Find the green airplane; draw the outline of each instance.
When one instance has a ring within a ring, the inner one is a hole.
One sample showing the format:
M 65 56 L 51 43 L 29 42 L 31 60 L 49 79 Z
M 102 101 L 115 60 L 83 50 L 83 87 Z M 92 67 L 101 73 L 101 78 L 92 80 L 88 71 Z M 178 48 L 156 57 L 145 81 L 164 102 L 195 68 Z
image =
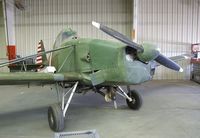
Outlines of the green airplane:
M 37 57 L 37 61 L 43 59 L 43 63 L 40 69 L 35 72 L 0 73 L 0 85 L 11 84 L 28 84 L 32 83 L 41 84 L 55 84 L 58 95 L 59 103 L 51 106 L 48 109 L 48 120 L 50 128 L 54 131 L 58 132 L 64 130 L 64 120 L 68 108 L 74 93 L 85 93 L 89 91 L 93 91 L 104 96 L 104 97 L 107 102 L 113 101 L 116 109 L 117 107 L 116 100 L 116 93 L 125 98 L 127 104 L 130 109 L 137 110 L 142 106 L 142 98 L 136 90 L 131 90 L 129 86 L 142 83 L 147 81 L 152 80 L 156 66 L 162 65 L 173 70 L 181 72 L 184 70 L 171 59 L 166 57 L 160 53 L 158 48 L 154 45 L 145 43 L 143 44 L 137 44 L 122 34 L 108 27 L 93 21 L 92 24 L 98 29 L 122 42 L 116 42 L 105 40 L 85 38 L 78 38 L 73 30 L 67 29 L 60 32 L 55 41 L 53 50 L 45 51 L 44 48 L 40 49 L 39 53 L 25 57 L 8 61 L 9 62 L 0 63 L 0 67 L 9 65 L 13 65 L 18 62 L 23 61 L 29 58 Z M 49 60 L 47 62 L 46 53 L 51 53 Z M 120 87 L 122 85 L 127 86 L 127 92 Z M 176 57 L 172 58 L 176 60 Z

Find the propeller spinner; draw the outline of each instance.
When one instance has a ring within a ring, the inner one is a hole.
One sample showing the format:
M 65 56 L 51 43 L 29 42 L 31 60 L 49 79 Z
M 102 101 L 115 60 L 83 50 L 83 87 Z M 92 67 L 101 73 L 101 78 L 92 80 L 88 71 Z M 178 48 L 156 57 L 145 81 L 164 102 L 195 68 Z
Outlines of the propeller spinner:
M 124 35 L 106 26 L 101 24 L 94 21 L 92 21 L 92 25 L 109 35 L 126 44 L 127 44 L 127 46 L 132 48 L 136 50 L 137 52 L 138 57 L 141 61 L 145 62 L 149 61 L 154 60 L 164 66 L 171 69 L 176 71 L 183 72 L 183 69 L 176 63 L 167 57 L 163 55 L 152 45 L 140 45 L 134 42 Z

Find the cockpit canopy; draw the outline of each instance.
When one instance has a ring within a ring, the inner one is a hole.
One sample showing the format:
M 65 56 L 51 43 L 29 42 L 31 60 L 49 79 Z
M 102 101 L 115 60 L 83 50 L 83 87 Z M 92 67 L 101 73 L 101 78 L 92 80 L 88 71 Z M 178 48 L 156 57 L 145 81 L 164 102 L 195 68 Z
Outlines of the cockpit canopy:
M 68 29 L 63 29 L 58 35 L 55 41 L 54 45 L 54 49 L 57 48 L 59 48 L 64 42 L 77 37 L 76 36 L 77 33 L 70 28 L 66 28 Z

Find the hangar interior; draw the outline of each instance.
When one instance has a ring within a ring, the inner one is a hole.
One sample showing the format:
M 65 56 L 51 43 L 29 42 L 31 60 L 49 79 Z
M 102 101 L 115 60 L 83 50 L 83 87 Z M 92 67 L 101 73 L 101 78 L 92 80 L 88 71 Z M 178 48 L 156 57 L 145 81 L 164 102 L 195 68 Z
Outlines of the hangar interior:
M 91 26 L 91 21 L 98 21 L 107 25 L 114 29 L 116 29 L 120 32 L 133 39 L 137 39 L 136 41 L 140 43 L 147 42 L 153 43 L 159 47 L 161 51 L 168 57 L 182 54 L 191 54 L 191 45 L 199 42 L 199 9 L 197 0 L 189 1 L 181 1 L 177 0 L 173 1 L 148 1 L 142 0 L 135 3 L 136 7 L 134 11 L 134 2 L 131 0 L 121 1 L 123 0 L 109 0 L 105 1 L 91 0 L 84 1 L 79 0 L 75 1 L 67 1 L 63 0 L 59 1 L 51 0 L 48 1 L 38 0 L 33 1 L 29 0 L 22 0 L 21 4 L 25 7 L 20 9 L 12 6 L 14 1 L 10 0 L 7 0 L 7 4 L 6 13 L 10 15 L 7 17 L 8 23 L 7 27 L 8 31 L 8 43 L 16 45 L 17 55 L 26 56 L 35 53 L 38 41 L 43 40 L 46 49 L 52 49 L 57 34 L 64 28 L 70 27 L 77 32 L 79 37 L 90 37 L 104 39 L 114 39 L 108 36 Z M 162 67 L 159 67 L 154 78 L 157 79 L 190 79 L 190 74 L 191 70 L 190 65 L 190 60 L 186 60 L 178 62 L 184 68 L 184 73 L 178 74 Z M 1 48 L 3 53 L 1 55 L 1 61 L 6 59 L 6 51 L 4 43 Z M 4 35 L 1 42 L 7 43 Z M 1 28 L 3 33 L 5 29 L 4 25 Z M 136 38 L 133 38 L 133 32 L 136 32 L 134 36 Z M 3 8 L 1 11 L 1 15 L 3 15 Z M 5 24 L 2 19 L 1 24 Z
M 70 28 L 77 32 L 77 36 L 81 38 L 93 38 L 109 40 L 119 42 L 116 39 L 100 31 L 91 25 L 93 21 L 99 22 L 114 29 L 125 35 L 131 40 L 140 44 L 145 43 L 151 43 L 157 46 L 160 52 L 167 57 L 183 55 L 187 55 L 188 58 L 176 62 L 182 67 L 184 72 L 180 73 L 169 69 L 163 66 L 157 67 L 152 81 L 146 83 L 130 86 L 140 92 L 143 98 L 143 107 L 138 111 L 129 111 L 121 97 L 117 100 L 119 109 L 115 110 L 112 103 L 107 103 L 94 94 L 86 94 L 86 96 L 75 96 L 69 109 L 69 112 L 65 121 L 66 127 L 64 131 L 74 131 L 92 129 L 96 129 L 101 137 L 119 138 L 124 137 L 197 137 L 200 135 L 198 129 L 200 126 L 197 122 L 200 120 L 199 104 L 200 98 L 199 94 L 200 72 L 200 2 L 199 0 L 83 0 L 0 0 L 0 63 L 8 61 L 9 55 L 9 47 L 14 47 L 15 55 L 22 57 L 28 56 L 37 53 L 37 46 L 39 41 L 43 39 L 45 50 L 52 50 L 56 38 L 59 32 L 66 28 Z M 22 85 L 8 85 L 1 86 L 0 97 L 0 115 L 2 119 L 0 126 L 0 137 L 51 137 L 55 134 L 48 127 L 46 112 L 48 106 L 56 102 L 56 95 L 54 86 L 44 86 L 42 87 Z M 9 68 L 6 66 L 0 68 L 0 72 L 10 72 Z

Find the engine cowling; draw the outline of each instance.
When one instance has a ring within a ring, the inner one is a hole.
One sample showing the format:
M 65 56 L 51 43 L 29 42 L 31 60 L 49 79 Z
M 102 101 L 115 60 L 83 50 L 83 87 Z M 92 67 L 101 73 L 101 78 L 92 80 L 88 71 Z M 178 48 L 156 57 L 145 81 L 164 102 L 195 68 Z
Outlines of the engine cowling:
M 142 46 L 144 50 L 142 51 L 144 52 L 141 52 L 137 53 L 137 56 L 141 61 L 146 62 L 153 60 L 157 57 L 158 57 L 158 56 L 160 53 L 156 46 L 152 44 L 144 43 L 143 42 Z

